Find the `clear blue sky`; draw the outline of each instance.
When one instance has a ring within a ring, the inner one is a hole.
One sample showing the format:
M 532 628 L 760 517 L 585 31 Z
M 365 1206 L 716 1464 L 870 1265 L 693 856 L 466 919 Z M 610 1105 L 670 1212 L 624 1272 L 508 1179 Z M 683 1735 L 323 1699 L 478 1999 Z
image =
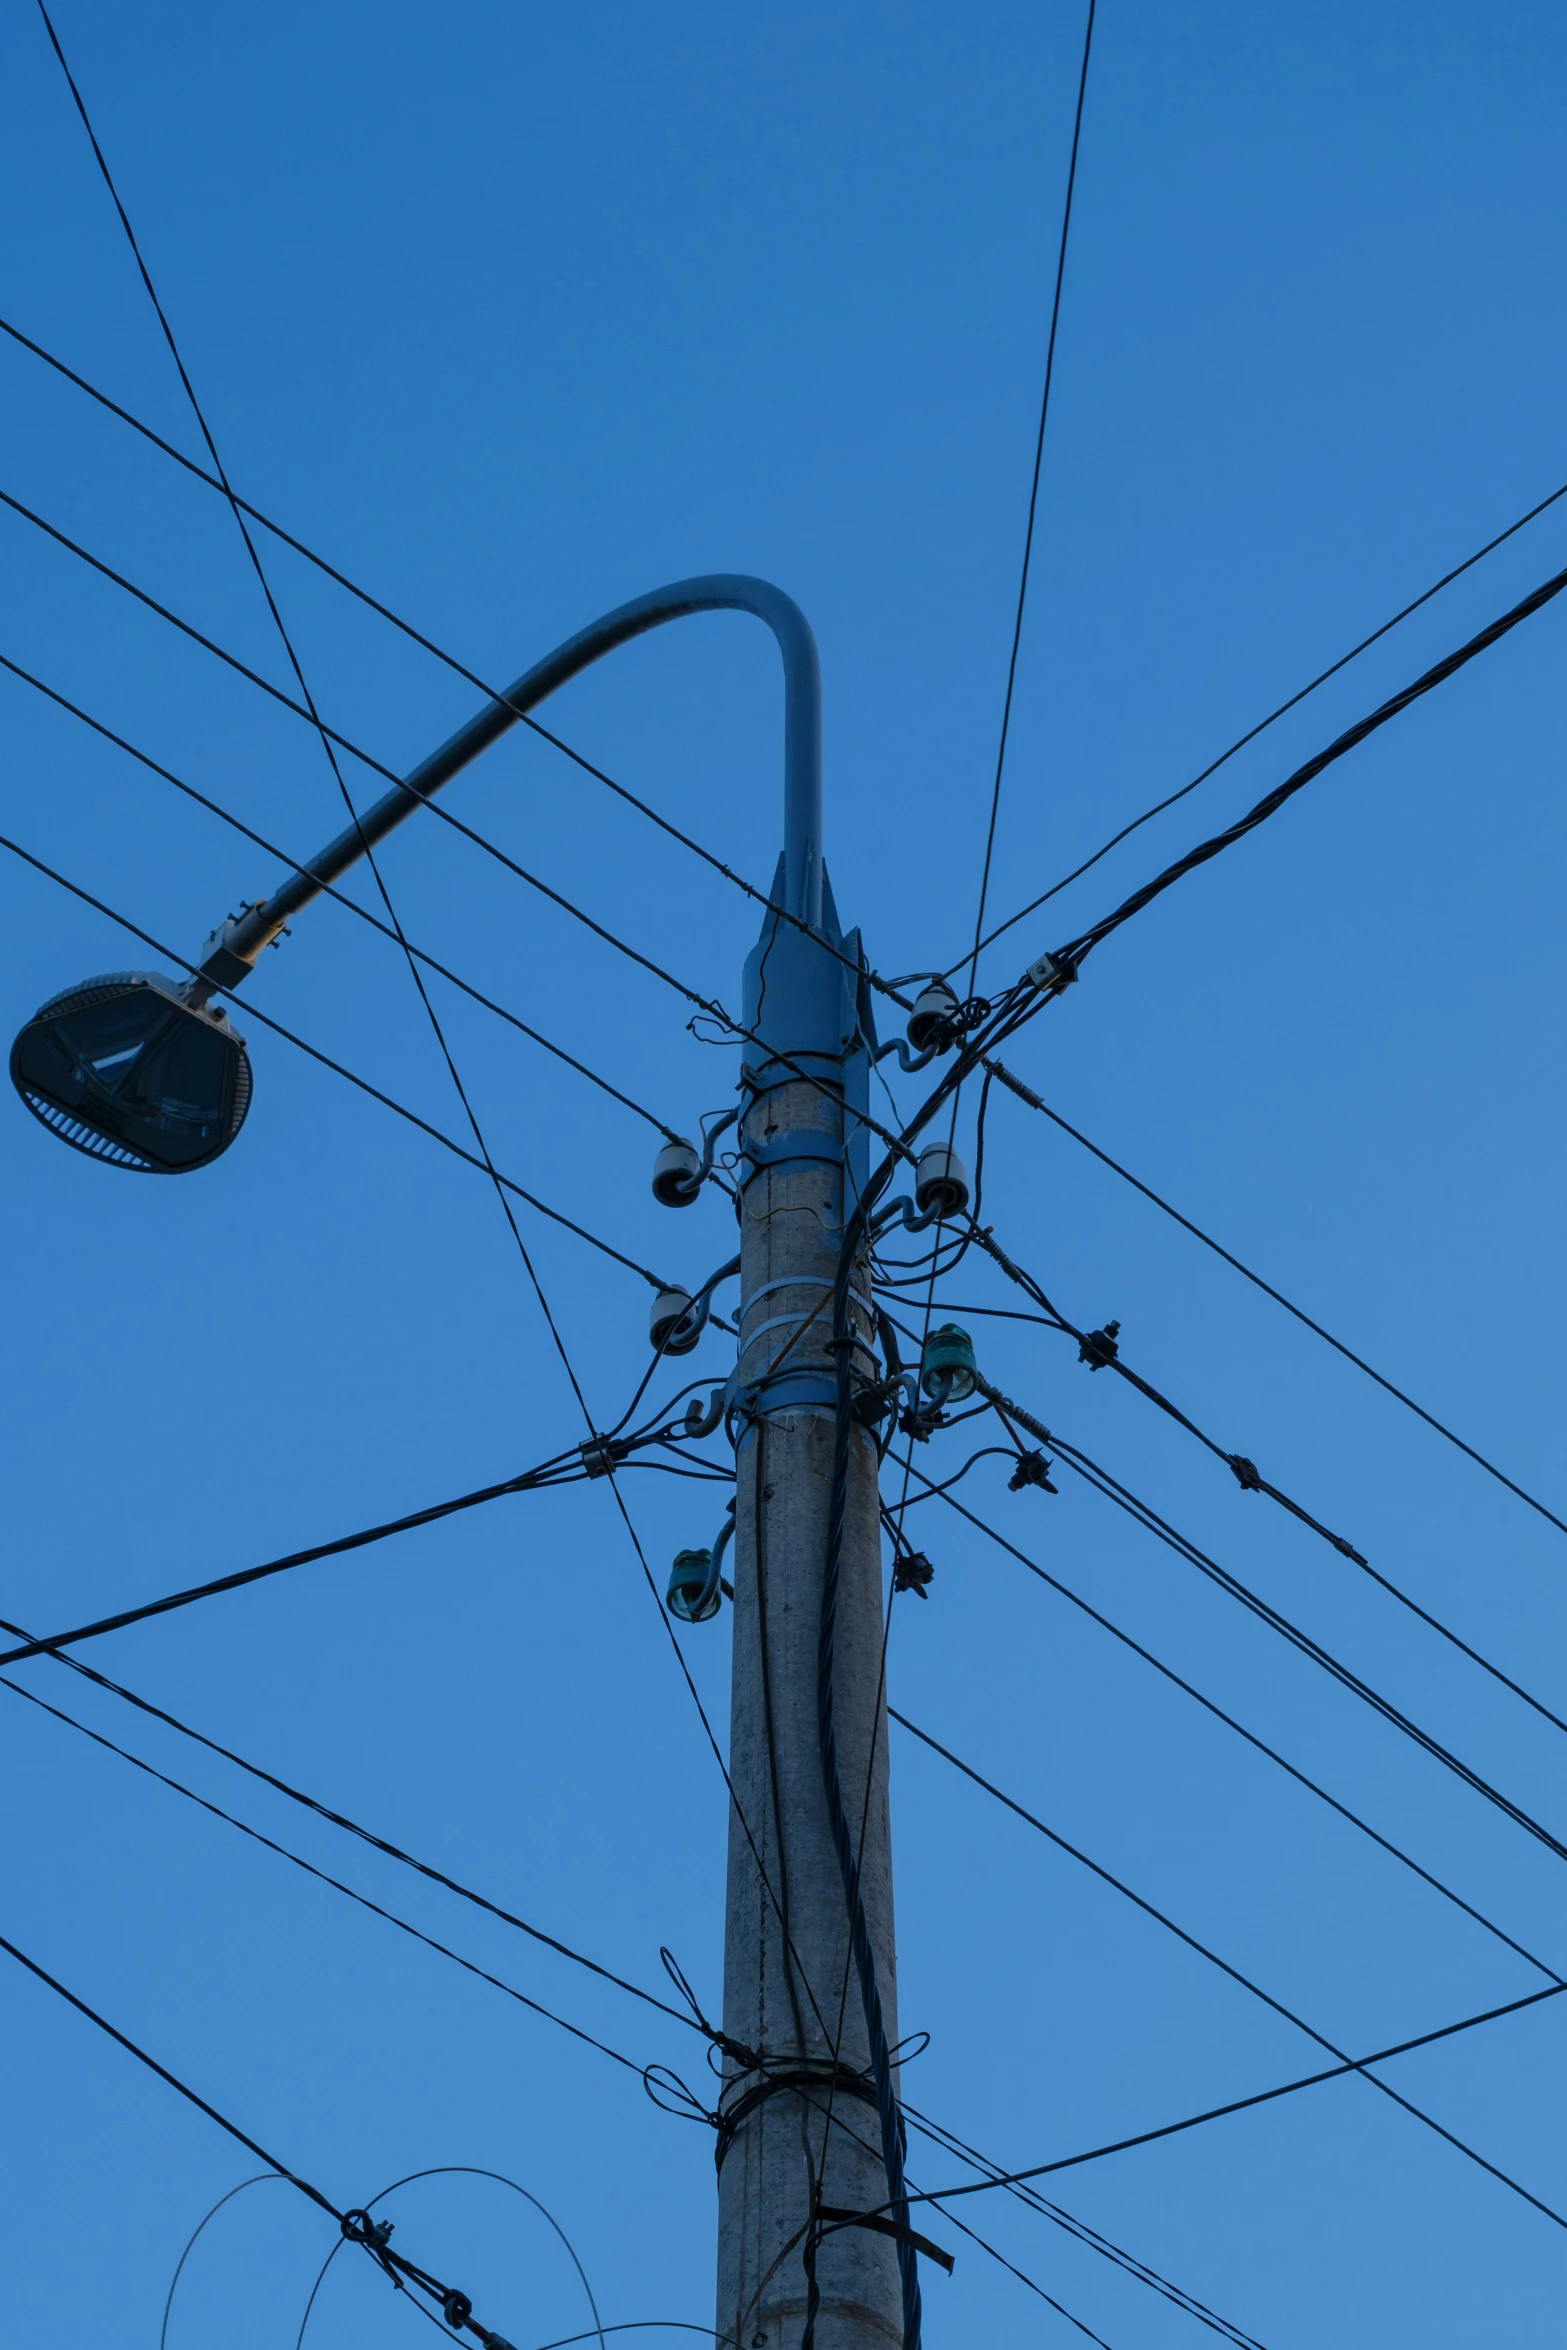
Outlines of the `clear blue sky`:
M 599 610 L 688 572 L 743 568 L 800 599 L 820 639 L 825 678 L 829 864 L 886 972 L 949 963 L 970 936 L 1003 690 L 1082 22 L 1076 6 L 59 9 L 62 32 L 236 484 L 485 675 L 509 677 Z M 1567 28 L 1543 5 L 1105 5 L 1100 13 L 994 901 L 1009 911 L 1567 475 L 1560 224 Z M 1561 1505 L 1562 608 L 1554 607 L 1166 899 L 1021 1043 L 1017 1065 L 1066 1114 L 1470 1438 Z M 240 1144 L 181 1182 L 131 1180 L 54 1146 L 0 1105 L 6 1180 L 7 1615 L 60 1626 L 507 1475 L 576 1440 L 581 1422 L 483 1179 L 251 1021 L 257 1096 Z M 405 2172 L 468 2163 L 541 2197 L 577 2245 L 608 2318 L 708 2320 L 712 2146 L 636 2080 L 19 1701 L 0 1693 L 9 1799 L 3 1930 L 342 2203 Z M 607 1493 L 518 1500 L 99 1643 L 95 1662 L 642 1982 L 666 1942 L 715 2006 L 719 1998 L 724 1792 Z M 1533 1987 L 1540 1978 L 979 1535 L 933 1505 L 922 1538 L 938 1565 L 928 1606 L 901 1604 L 890 1673 L 898 1705 L 1325 2032 L 1357 2050 L 1425 2030 Z M 1080 1323 L 1118 1315 L 1130 1359 L 1376 1564 L 1559 1711 L 1567 1543 L 1043 1121 L 999 1099 L 989 1125 L 986 1218 Z M 908 2090 L 969 2140 L 1010 2162 L 1045 2160 L 1312 2069 L 1314 2047 L 900 1734 L 893 1750 L 902 2020 L 933 2035 Z M 1063 2204 L 1275 2349 L 1546 2338 L 1567 2243 L 1533 2210 L 1358 2081 L 1075 2173 Z M 1567 1874 L 1508 1823 L 1091 1494 L 1009 1494 L 1003 1463 L 970 1478 L 974 1508 L 1552 1965 L 1567 1961 Z M 5 1975 L 5 2331 L 62 2344 L 151 2343 L 180 2244 L 208 2205 L 254 2165 L 77 2016 Z M 986 1363 L 1533 1813 L 1566 1828 L 1560 1736 L 1114 1382 L 1042 1332 L 975 1321 Z M 0 646 L 290 850 L 307 853 L 340 821 L 319 744 L 287 715 L 6 513 Z M 694 1041 L 684 1005 L 443 827 L 401 834 L 384 867 L 409 933 L 688 1130 L 731 1096 L 727 1052 Z M 193 426 L 40 25 L 20 4 L 0 19 L 1 310 L 187 449 Z M 687 623 L 619 655 L 551 708 L 585 751 L 758 883 L 779 834 L 777 664 L 738 617 Z M 218 502 L 16 347 L 0 348 L 5 486 L 274 678 L 282 660 L 229 517 Z M 6 831 L 183 953 L 278 867 L 11 679 L 0 680 Z M 452 805 L 603 924 L 733 1006 L 755 922 L 740 896 L 538 743 L 509 742 L 452 795 Z M 726 1210 L 677 1219 L 648 1193 L 651 1131 L 447 989 L 438 999 L 499 1160 L 637 1258 L 694 1280 L 727 1252 Z M 643 2063 L 692 2072 L 696 2043 L 81 1684 L 35 1663 L 26 1683 Z M 1567 559 L 1567 506 L 1474 572 L 997 951 L 993 979 L 1123 893 Z M 450 1131 L 460 1115 L 396 950 L 318 905 L 255 977 L 253 1001 Z M 273 566 L 314 690 L 336 724 L 394 766 L 410 764 L 469 712 L 473 692 L 298 564 Z M 1447 2126 L 1566 2212 L 1563 2013 L 1546 2006 L 1389 2076 Z M 399 2244 L 465 2283 L 519 2350 L 575 2330 L 585 2305 L 564 2254 L 524 2204 L 477 2179 L 435 2179 L 393 2199 Z M 174 2309 L 174 2349 L 290 2345 L 331 2228 L 284 2187 L 252 2189 L 203 2238 Z M 9 858 L 0 860 L 0 1003 L 11 1026 L 83 974 L 146 961 L 113 925 Z M 645 1363 L 646 1290 L 554 1229 L 526 1226 L 595 1414 L 616 1417 Z M 999 2196 L 966 2215 L 1116 2350 L 1205 2338 L 1191 2319 Z M 925 2289 L 930 2350 L 1082 2339 L 972 2245 Z M 362 2260 L 341 2260 L 318 2304 L 320 2337 L 357 2350 L 425 2339 Z M 719 1513 L 702 1489 L 644 1477 L 630 1495 L 651 1558 L 710 1539 Z M 727 1627 L 691 1631 L 685 1649 L 709 1705 L 726 1718 Z

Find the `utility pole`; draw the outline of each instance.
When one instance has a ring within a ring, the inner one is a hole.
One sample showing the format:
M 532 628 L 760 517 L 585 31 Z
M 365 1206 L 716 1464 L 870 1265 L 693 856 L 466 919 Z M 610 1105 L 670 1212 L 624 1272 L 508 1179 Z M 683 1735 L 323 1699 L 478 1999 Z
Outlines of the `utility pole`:
M 743 1046 L 740 1344 L 734 1394 L 747 1419 L 738 1445 L 730 1763 L 737 1808 L 730 1821 L 723 2019 L 726 2036 L 754 2054 L 753 2066 L 726 2058 L 720 2142 L 717 2332 L 744 2350 L 796 2350 L 806 2315 L 804 2248 L 816 2198 L 831 2210 L 876 2211 L 889 2200 L 860 1985 L 849 1947 L 850 1911 L 824 1787 L 818 1702 L 819 1650 L 837 1388 L 830 1301 L 848 1212 L 867 1178 L 868 1005 L 854 975 L 858 938 L 843 939 L 825 886 L 819 931 L 836 954 L 770 915 L 747 967 L 743 1025 L 761 1039 Z M 897 2040 L 886 1712 L 881 1684 L 882 1598 L 877 1446 L 869 1429 L 857 1425 L 852 1438 L 836 1619 L 835 1708 L 837 1760 L 889 2044 Z M 817 2251 L 817 2350 L 898 2350 L 905 2337 L 897 2248 L 884 2234 L 848 2227 L 824 2236 Z M 851 1308 L 859 1361 L 869 1369 L 870 1309 Z M 782 860 L 773 896 L 787 905 Z
M 688 613 L 747 610 L 773 630 L 784 669 L 784 850 L 762 936 L 745 969 L 742 1069 L 740 1355 L 724 1396 L 737 1444 L 730 1813 L 724 1983 L 725 2076 L 720 2099 L 718 2333 L 741 2350 L 798 2350 L 807 2319 L 807 2267 L 819 2291 L 814 2350 L 904 2350 L 913 2253 L 883 2232 L 822 2221 L 822 2214 L 882 2213 L 891 2199 L 883 2142 L 892 2071 L 883 2062 L 879 2112 L 868 2015 L 878 1997 L 883 2055 L 897 2040 L 876 1441 L 858 1420 L 851 1430 L 837 1582 L 830 1719 L 843 1833 L 836 1835 L 824 1777 L 823 1604 L 839 1389 L 836 1346 L 851 1345 L 860 1371 L 874 1370 L 867 1268 L 856 1268 L 845 1335 L 831 1311 L 847 1227 L 868 1175 L 868 1081 L 874 1034 L 857 933 L 842 936 L 822 863 L 819 667 L 813 634 L 793 600 L 758 578 L 721 574 L 683 581 L 630 602 L 573 636 L 499 695 L 276 890 L 218 926 L 185 984 L 147 974 L 90 983 L 50 1000 L 19 1038 L 12 1073 L 31 1109 L 62 1138 L 113 1163 L 175 1174 L 209 1162 L 236 1140 L 251 1093 L 245 1049 L 212 996 L 239 986 L 293 917 L 546 697 L 618 645 Z M 865 1926 L 859 1952 L 850 1948 L 856 1900 Z M 101 1058 L 119 1089 L 92 1076 Z

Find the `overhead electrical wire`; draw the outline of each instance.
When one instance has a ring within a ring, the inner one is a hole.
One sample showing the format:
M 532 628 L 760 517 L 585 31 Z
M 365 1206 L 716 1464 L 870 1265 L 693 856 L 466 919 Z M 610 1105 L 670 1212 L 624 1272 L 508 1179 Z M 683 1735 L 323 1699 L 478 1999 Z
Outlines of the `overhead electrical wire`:
M 51 1649 L 59 1662 L 70 1665 L 79 1676 L 218 1757 L 303 1809 L 433 1883 L 665 2016 L 690 2028 L 704 2029 L 692 2016 L 450 1875 L 192 1726 L 159 1705 L 73 1657 Z M 92 1739 L 100 1734 L 59 1709 L 48 1709 Z M 111 1741 L 100 1740 L 139 1768 L 152 1768 Z M 21 1684 L 7 1679 L 3 1685 L 31 1698 L 34 1694 Z M 178 1792 L 191 1793 L 176 1782 L 164 1780 Z M 250 1833 L 243 1822 L 230 1821 Z
M 139 1771 L 340 1894 L 607 2057 L 641 2079 L 647 2068 L 398 1915 L 281 1843 L 19 1683 L 0 1674 L 0 1685 L 115 1755 Z
M 1291 798 L 1333 764 L 1544 607 L 1567 588 L 1566 567 L 1550 576 L 1521 600 L 1344 731 L 1271 790 L 1237 821 L 1200 843 L 1126 897 L 1116 908 L 1056 951 L 1056 961 L 1075 973 L 1091 950 L 1184 877 L 1246 837 L 1281 809 Z
M 684 2027 L 701 2033 L 713 2044 L 722 2044 L 723 2035 L 688 2008 L 675 2006 L 314 1797 L 185 1722 L 162 1707 L 71 1656 L 51 1651 L 60 1663 L 322 1819 L 447 1890 Z M 631 2071 L 646 2071 L 612 2047 L 461 1956 L 233 1814 L 8 1677 L 0 1684 L 227 1824 L 460 1965 Z M 1067 2213 L 1020 2189 L 1020 2197 L 1111 2261 L 1236 2340 L 1252 2343 L 1142 2262 Z M 916 2109 L 904 2107 L 911 2122 L 944 2149 L 992 2172 L 1001 2167 Z M 858 2136 L 840 2117 L 836 2126 Z
M 1045 438 L 1050 400 L 1097 0 L 1089 0 L 1087 11 L 1049 325 L 1045 365 L 1022 560 L 975 925 L 974 945 L 970 962 L 968 993 L 973 994 L 987 899 L 1033 547 Z
M 981 951 L 1076 881 L 1136 830 L 1190 794 L 1244 748 L 1429 601 L 1567 495 L 1564 482 L 1448 571 L 1239 737 L 1188 782 L 1160 800 L 1122 828 L 1064 878 L 1006 919 L 980 941 Z M 949 979 L 968 957 L 963 955 L 943 975 Z M 17 334 L 0 318 L 0 330 Z
M 1101 1864 L 1048 1825 L 928 1733 L 914 1728 L 901 1713 L 889 1707 L 889 1715 L 976 1785 L 1118 1893 L 1262 2003 L 1364 2079 L 1474 2163 L 1567 2231 L 1567 2219 L 1437 2120 L 1367 2068 L 1368 2060 L 1354 2060 L 1336 2043 Z M 1560 1993 L 1561 1985 L 1530 1994 L 1524 2004 L 1533 2005 Z
M 1473 1922 L 1554 1984 L 1567 1984 L 1567 1979 L 1371 1824 L 1125 1630 L 951 1494 L 941 1494 L 946 1505 L 1047 1586 L 1279 1768 Z M 920 1482 L 929 1482 L 916 1470 Z
M 910 2195 L 909 2200 L 945 2204 L 950 2198 L 1010 2187 L 1151 2144 L 1329 2082 L 1365 2072 L 1365 2068 L 1442 2043 L 1479 2027 L 1516 2015 L 1558 1996 L 1562 1987 L 1552 1986 L 1389 2046 L 1156 2127 L 1067 2156 L 993 2177 Z M 1535 2206 L 1565 2228 L 1567 2221 L 1544 2204 Z M 1518 2190 L 1532 2203 L 1527 2190 Z
M 1267 1296 L 1543 1518 L 1566 1534 L 1567 1521 L 1557 1514 L 1290 1299 L 1078 1129 L 998 1061 L 991 1062 L 992 1073 L 1020 1099 L 1049 1120 Z
M 1567 1860 L 1567 1845 L 1521 1806 L 1515 1803 L 1313 1638 L 1210 1557 L 1079 1448 L 1052 1432 L 1051 1442 L 1064 1464 L 1204 1575 L 1371 1710 L 1561 1860 Z
M 340 2209 L 318 2188 L 279 2159 L 10 1940 L 0 1934 L 0 1947 L 36 1978 L 320 2209 L 337 2222 L 345 2237 L 361 2246 L 397 2287 L 423 2294 L 441 2309 L 452 2331 L 470 2331 L 486 2350 L 511 2350 L 511 2344 L 473 2318 L 471 2299 L 459 2289 L 447 2285 L 389 2246 L 385 2234 L 371 2227 L 362 2211 Z
M 495 1164 L 475 1108 L 408 940 L 360 817 L 245 517 L 230 485 L 212 433 L 82 96 L 44 1 L 38 0 L 40 15 L 141 277 L 300 693 L 384 907 L 387 920 L 403 952 L 409 974 L 517 1250 L 525 1274 L 568 1379 L 582 1402 L 581 1393 L 549 1302 Z
M 803 919 L 756 888 L 714 854 L 547 727 L 455 657 L 266 514 L 233 491 L 129 411 L 4 317 L 0 317 L 0 331 L 34 354 L 203 483 L 231 498 L 249 517 L 384 620 L 502 708 L 510 709 L 525 727 L 634 808 L 771 915 L 796 928 L 809 930 Z M 892 984 L 867 969 L 863 975 L 870 986 L 908 1011 L 910 1001 Z M 851 968 L 857 968 L 843 952 L 813 932 L 824 950 Z
M 1030 1276 L 1030 1286 L 1045 1311 L 1037 1316 L 943 1300 L 941 1312 L 989 1315 L 1031 1323 L 1066 1334 L 1079 1344 L 1081 1360 L 1094 1369 L 1112 1369 L 1233 1470 L 1242 1491 L 1264 1493 L 1348 1559 L 1398 1603 L 1556 1729 L 1567 1735 L 1567 1721 L 1378 1569 L 1346 1539 L 1333 1533 L 1309 1512 L 1262 1477 L 1249 1457 L 1229 1452 L 1125 1361 L 1108 1332 L 1085 1332 L 1063 1317 Z M 1005 1420 L 1007 1401 L 982 1382 L 981 1387 Z M 975 1454 L 948 1484 L 955 1483 L 974 1463 L 1001 1448 L 988 1447 Z
M 64 695 L 1 652 L 0 666 L 214 816 L 299 875 L 307 868 L 210 796 L 195 787 Z M 669 1140 L 681 1139 L 671 1127 L 600 1074 L 418 946 L 408 942 L 408 949 L 420 962 L 645 1121 Z M 328 881 L 321 881 L 320 890 L 380 934 L 396 942 L 397 934 L 368 908 Z
M 488 1173 L 485 1162 L 439 1128 L 266 1013 L 250 999 L 241 999 L 233 989 L 216 988 L 255 1020 L 411 1124 L 481 1173 Z M 195 975 L 197 965 L 10 838 L 0 834 L 0 849 L 6 850 L 186 972 Z M 660 1291 L 667 1286 L 662 1277 L 627 1256 L 559 1210 L 553 1208 L 503 1173 L 497 1177 L 503 1186 L 549 1220 L 559 1224 Z

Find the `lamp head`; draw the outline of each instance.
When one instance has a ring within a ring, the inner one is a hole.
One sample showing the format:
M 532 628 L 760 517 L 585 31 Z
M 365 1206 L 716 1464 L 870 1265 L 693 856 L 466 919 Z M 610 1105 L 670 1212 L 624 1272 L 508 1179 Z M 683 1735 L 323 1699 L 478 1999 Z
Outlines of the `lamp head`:
M 185 1001 L 179 983 L 157 972 L 107 974 L 81 983 L 50 998 L 21 1030 L 11 1050 L 10 1073 L 23 1102 L 50 1131 L 86 1154 L 133 1171 L 177 1174 L 205 1165 L 222 1153 L 236 1137 L 249 1107 L 253 1081 L 245 1045 L 221 1011 Z

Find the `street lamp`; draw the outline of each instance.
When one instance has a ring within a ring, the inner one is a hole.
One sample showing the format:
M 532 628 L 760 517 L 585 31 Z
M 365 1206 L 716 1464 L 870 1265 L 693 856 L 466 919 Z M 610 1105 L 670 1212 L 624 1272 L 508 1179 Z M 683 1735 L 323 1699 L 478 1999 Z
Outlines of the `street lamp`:
M 819 2208 L 876 2214 L 900 2198 L 896 2117 L 879 2148 L 861 2110 L 869 2100 L 889 2116 L 896 2015 L 877 1443 L 857 1417 L 836 1431 L 849 1447 L 839 1520 L 829 1527 L 841 1345 L 873 1361 L 867 1267 L 852 1274 L 849 1338 L 835 1337 L 821 1304 L 835 1289 L 852 1200 L 863 1198 L 869 1170 L 869 1072 L 876 1042 L 858 935 L 841 931 L 821 859 L 820 683 L 816 644 L 802 612 L 783 592 L 753 577 L 721 575 L 684 581 L 628 603 L 574 636 L 479 713 L 266 900 L 246 907 L 211 934 L 188 982 L 135 973 L 82 985 L 48 1002 L 17 1038 L 11 1074 L 30 1110 L 54 1133 L 109 1164 L 173 1174 L 209 1163 L 237 1136 L 251 1095 L 245 1048 L 212 998 L 241 984 L 288 921 L 531 709 L 605 653 L 661 624 L 700 610 L 744 609 L 770 626 L 782 655 L 785 694 L 784 844 L 760 938 L 745 966 L 736 1139 L 740 1290 L 738 1359 L 723 1396 L 736 1447 L 729 1852 L 719 2141 L 718 2335 L 773 2350 L 798 2327 L 801 2255 Z M 837 2350 L 877 2350 L 919 2338 L 912 2242 L 839 2225 L 811 2248 L 823 2330 Z M 682 1353 L 705 1321 L 684 1291 L 662 1293 L 653 1310 L 654 1344 Z M 952 1151 L 933 1146 L 919 1161 L 920 1207 L 967 1198 L 967 1181 Z M 657 1167 L 654 1192 L 669 1206 L 688 1205 L 702 1187 L 695 1149 L 670 1147 Z M 719 1543 L 701 1569 L 684 1559 L 677 1592 L 691 1621 L 717 1606 Z M 933 1051 L 947 1034 L 950 999 L 929 989 L 922 1003 Z M 840 2005 L 854 1974 L 861 2000 Z
M 109 1164 L 140 1172 L 181 1173 L 208 1164 L 230 1146 L 245 1120 L 253 1081 L 246 1047 L 220 1007 L 196 1006 L 179 983 L 156 972 L 107 974 L 67 989 L 46 1002 L 21 1031 L 11 1051 L 10 1074 L 25 1105 L 58 1138 Z

